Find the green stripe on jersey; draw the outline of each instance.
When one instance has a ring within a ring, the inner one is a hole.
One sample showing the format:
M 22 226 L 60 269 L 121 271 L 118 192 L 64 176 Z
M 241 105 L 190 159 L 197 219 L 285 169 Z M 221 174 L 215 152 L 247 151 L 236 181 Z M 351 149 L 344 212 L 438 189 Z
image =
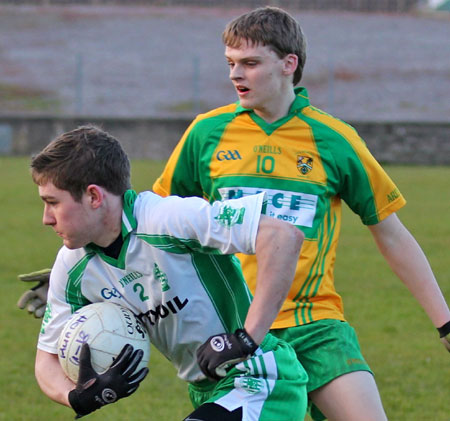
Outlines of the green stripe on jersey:
M 175 237 L 168 235 L 158 235 L 139 233 L 138 232 L 137 237 L 151 245 L 164 251 L 176 254 L 184 254 L 193 252 L 197 252 L 220 255 L 221 251 L 215 248 L 202 246 L 198 240 L 192 239 L 184 239 Z
M 184 197 L 191 196 L 205 197 L 211 202 L 218 199 L 211 196 L 212 188 L 212 181 L 209 170 L 209 163 L 212 159 L 213 155 L 218 144 L 221 141 L 223 133 L 237 115 L 233 112 L 210 117 L 195 122 L 195 130 L 189 133 L 189 140 L 183 148 L 177 161 L 172 180 L 171 190 L 172 194 L 176 194 Z M 200 187 L 201 184 L 201 190 L 192 191 L 193 187 Z
M 81 289 L 81 281 L 82 277 L 87 265 L 91 258 L 95 256 L 95 253 L 87 253 L 68 273 L 68 279 L 65 292 L 66 296 L 66 302 L 70 304 L 72 313 L 84 306 L 85 306 L 91 303 L 87 298 L 83 296 Z
M 192 254 L 192 263 L 203 286 L 215 308 L 218 316 L 227 332 L 233 332 L 237 329 L 243 327 L 251 300 L 251 295 L 241 273 L 239 261 L 233 256 L 225 255 L 219 256 L 215 255 L 197 254 Z
M 354 147 L 350 141 L 357 139 L 363 143 L 363 142 L 351 126 L 339 120 L 335 120 L 335 127 L 331 125 L 327 125 L 313 118 L 302 115 L 298 116 L 311 127 L 316 145 L 320 154 L 325 156 L 330 153 L 336 163 L 334 171 L 330 171 L 330 167 L 324 167 L 327 174 L 328 184 L 337 186 L 337 190 L 342 199 L 349 205 L 354 212 L 360 215 L 372 215 L 377 214 L 376 204 L 374 198 L 375 197 L 369 176 Z M 339 132 L 338 123 L 352 130 L 349 132 L 355 134 L 355 139 L 348 138 Z M 350 179 L 343 177 L 339 170 L 344 174 L 358 174 Z M 327 114 L 319 110 L 312 107 L 318 114 Z M 367 203 L 368 196 L 372 198 L 371 203 Z M 353 156 L 356 159 L 348 159 Z M 371 192 L 369 196 L 366 192 Z
M 335 213 L 332 216 L 328 209 L 326 216 L 328 229 L 326 235 L 324 232 L 324 223 L 321 224 L 318 230 L 319 253 L 317 254 L 306 279 L 301 289 L 294 298 L 295 301 L 302 297 L 299 301 L 305 304 L 301 308 L 301 317 L 302 325 L 314 321 L 312 311 L 314 304 L 309 299 L 316 296 L 325 273 L 325 260 L 328 255 L 332 242 L 335 236 L 335 231 L 337 220 Z M 297 323 L 299 323 L 299 316 L 298 314 L 299 306 L 297 306 L 295 312 L 295 318 Z M 313 283 L 316 283 L 314 290 L 311 292 Z

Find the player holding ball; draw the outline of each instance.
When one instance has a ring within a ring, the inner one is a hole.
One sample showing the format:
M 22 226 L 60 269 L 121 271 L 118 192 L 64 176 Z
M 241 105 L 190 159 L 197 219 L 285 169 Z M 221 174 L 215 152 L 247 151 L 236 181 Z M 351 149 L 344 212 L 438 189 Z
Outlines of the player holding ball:
M 301 27 L 293 17 L 279 8 L 265 6 L 238 17 L 227 25 L 223 34 L 225 54 L 230 70 L 230 76 L 239 101 L 198 116 L 186 131 L 153 189 L 160 195 L 200 196 L 211 202 L 249 196 L 262 191 L 267 193 L 267 215 L 290 223 L 304 233 L 305 237 L 294 281 L 278 316 L 272 326 L 272 334 L 290 343 L 308 374 L 307 386 L 313 419 L 356 421 L 387 420 L 373 375 L 361 352 L 356 333 L 345 320 L 342 300 L 334 286 L 334 269 L 341 219 L 341 200 L 345 201 L 369 229 L 381 253 L 393 270 L 413 295 L 429 317 L 446 349 L 450 351 L 450 311 L 424 253 L 395 213 L 407 203 L 398 188 L 370 153 L 363 141 L 352 127 L 311 105 L 306 89 L 295 86 L 300 82 L 306 58 L 306 43 Z M 36 314 L 42 306 L 41 296 L 45 295 L 46 281 L 41 281 L 19 305 Z M 256 291 L 256 262 L 253 256 L 240 255 L 244 274 L 251 290 Z
M 31 160 L 32 176 L 44 203 L 43 222 L 64 240 L 51 272 L 47 306 L 40 331 L 36 361 L 36 378 L 43 392 L 56 402 L 72 407 L 79 418 L 133 393 L 147 374 L 148 368 L 136 369 L 142 358 L 142 352 L 127 344 L 109 369 L 99 375 L 91 366 L 90 347 L 84 344 L 81 353 L 78 381 L 76 385 L 65 375 L 58 359 L 58 340 L 68 320 L 75 311 L 92 303 L 107 301 L 126 307 L 139 317 L 146 326 L 152 343 L 176 367 L 179 377 L 189 383 L 190 398 L 195 408 L 189 419 L 200 421 L 285 421 L 302 420 L 306 412 L 307 401 L 306 390 L 307 375 L 288 344 L 268 333 L 291 285 L 304 235 L 292 225 L 262 215 L 265 204 L 265 193 L 211 204 L 199 198 L 161 197 L 151 192 L 136 194 L 130 187 L 130 167 L 128 158 L 116 139 L 96 127 L 84 126 L 58 137 Z M 255 254 L 258 262 L 258 288 L 252 298 L 235 257 L 235 252 Z

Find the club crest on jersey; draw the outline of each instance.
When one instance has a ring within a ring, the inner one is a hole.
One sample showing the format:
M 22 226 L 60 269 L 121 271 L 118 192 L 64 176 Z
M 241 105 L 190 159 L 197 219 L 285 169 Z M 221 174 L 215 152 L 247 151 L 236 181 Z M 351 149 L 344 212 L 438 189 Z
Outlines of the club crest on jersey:
M 297 155 L 297 168 L 302 175 L 305 175 L 309 173 L 313 168 L 313 158 L 307 155 Z
M 162 271 L 156 263 L 154 263 L 154 267 L 153 272 L 156 279 L 160 281 L 161 285 L 161 288 L 163 292 L 167 291 L 171 288 L 170 287 L 168 283 L 168 279 L 166 273 Z
M 237 379 L 238 386 L 246 391 L 250 394 L 255 394 L 260 392 L 263 388 L 263 382 L 261 379 L 250 377 L 245 377 L 245 376 Z
M 223 205 L 220 210 L 218 216 L 215 217 L 219 224 L 227 228 L 229 228 L 236 224 L 242 224 L 244 219 L 245 208 L 235 209 L 228 205 Z

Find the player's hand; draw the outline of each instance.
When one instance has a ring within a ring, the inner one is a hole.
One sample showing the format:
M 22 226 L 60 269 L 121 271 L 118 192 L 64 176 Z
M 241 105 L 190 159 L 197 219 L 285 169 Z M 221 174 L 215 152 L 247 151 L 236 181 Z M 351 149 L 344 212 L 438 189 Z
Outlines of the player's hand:
M 112 403 L 135 392 L 141 382 L 149 372 L 147 367 L 141 369 L 135 373 L 136 369 L 143 357 L 143 352 L 141 349 L 134 351 L 130 344 L 126 344 L 108 370 L 101 374 L 97 373 L 92 366 L 89 346 L 85 343 L 82 347 L 80 354 L 79 375 L 78 381 L 75 389 L 69 392 L 69 403 L 77 414 L 76 419 L 88 414 L 100 408 L 105 405 Z
M 450 321 L 439 328 L 438 329 L 440 335 L 440 339 L 443 344 L 450 353 Z
M 205 343 L 201 345 L 197 351 L 197 361 L 203 373 L 209 378 L 215 380 L 219 380 L 226 375 L 226 369 L 246 359 L 255 352 L 258 346 L 244 329 L 238 329 L 232 334 L 224 333 L 217 335 L 211 336 Z
M 25 274 L 18 275 L 19 280 L 26 282 L 38 282 L 35 286 L 23 293 L 17 302 L 17 306 L 21 309 L 25 309 L 36 318 L 40 318 L 44 316 L 47 300 L 47 296 L 51 269 L 45 269 Z

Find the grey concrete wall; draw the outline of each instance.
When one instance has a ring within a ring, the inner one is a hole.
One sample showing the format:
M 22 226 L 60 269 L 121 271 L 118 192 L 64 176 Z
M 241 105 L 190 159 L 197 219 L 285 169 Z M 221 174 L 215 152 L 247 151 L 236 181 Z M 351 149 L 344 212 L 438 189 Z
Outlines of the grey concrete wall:
M 31 155 L 39 151 L 54 138 L 62 133 L 76 128 L 84 124 L 92 123 L 107 131 L 121 141 L 122 145 L 131 158 L 167 159 L 190 122 L 189 119 L 160 119 L 156 118 L 146 119 L 94 118 L 44 117 L 0 117 L 0 155 Z
M 352 124 L 366 143 L 373 154 L 379 161 L 384 163 L 407 164 L 434 165 L 450 165 L 450 122 L 354 122 Z
M 0 116 L 0 155 L 30 155 L 39 151 L 52 139 L 62 133 L 87 123 L 96 124 L 119 139 L 130 158 L 155 159 L 167 159 L 190 122 L 190 118 L 181 119 L 147 118 L 134 119 L 128 118 L 85 118 L 55 117 L 18 117 Z M 450 122 L 350 122 L 356 129 L 376 158 L 383 163 L 433 165 L 450 165 Z

